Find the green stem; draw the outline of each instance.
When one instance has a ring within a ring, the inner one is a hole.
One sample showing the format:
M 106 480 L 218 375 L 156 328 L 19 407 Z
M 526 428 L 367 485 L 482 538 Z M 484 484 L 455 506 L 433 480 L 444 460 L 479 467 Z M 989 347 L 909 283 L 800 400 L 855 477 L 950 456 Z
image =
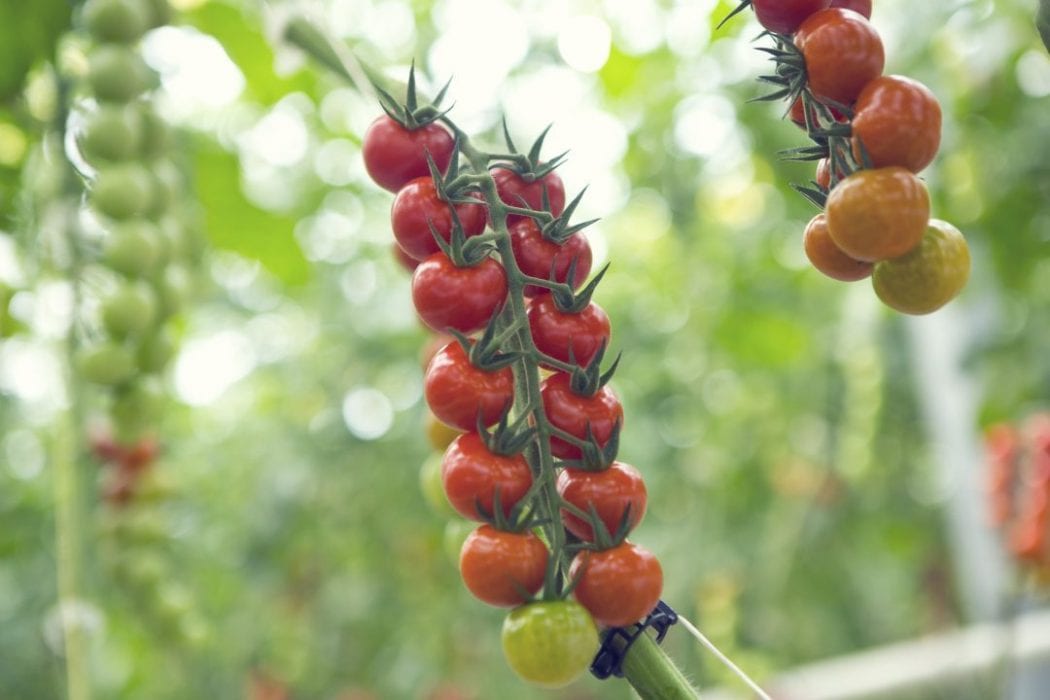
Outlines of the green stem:
M 646 631 L 638 636 L 631 646 L 622 664 L 625 679 L 630 683 L 642 700 L 692 700 L 699 698 L 699 694 L 688 680 L 652 637 L 650 632 Z

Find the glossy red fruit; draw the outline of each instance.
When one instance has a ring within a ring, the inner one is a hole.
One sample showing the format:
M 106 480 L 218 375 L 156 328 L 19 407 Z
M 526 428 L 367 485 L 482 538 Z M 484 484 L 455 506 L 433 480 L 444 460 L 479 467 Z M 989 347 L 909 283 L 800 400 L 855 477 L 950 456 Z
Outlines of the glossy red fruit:
M 572 391 L 569 374 L 557 373 L 545 379 L 541 385 L 541 398 L 547 418 L 553 426 L 581 440 L 586 440 L 588 427 L 600 446 L 604 447 L 612 435 L 616 425 L 623 423 L 623 408 L 618 398 L 608 386 L 602 387 L 592 396 L 582 396 Z M 552 454 L 563 459 L 578 459 L 582 457 L 582 451 L 579 447 L 552 435 L 550 442 Z
M 410 273 L 414 271 L 421 261 L 418 260 L 409 255 L 395 242 L 391 244 L 391 253 L 395 260 L 399 265 Z
M 446 424 L 464 431 L 474 431 L 479 415 L 484 426 L 494 425 L 513 400 L 513 375 L 509 366 L 493 371 L 487 371 L 474 366 L 458 341 L 453 341 L 437 352 L 429 364 L 424 378 L 424 394 L 428 405 L 435 416 Z
M 523 603 L 542 587 L 547 564 L 548 552 L 542 541 L 531 532 L 516 533 L 499 530 L 487 524 L 480 526 L 468 536 L 462 547 L 460 555 L 460 572 L 466 586 L 477 598 L 491 605 L 501 607 L 514 607 Z
M 430 328 L 438 332 L 446 332 L 451 328 L 467 334 L 483 328 L 505 301 L 508 289 L 505 271 L 495 259 L 487 258 L 472 267 L 457 267 L 443 252 L 437 252 L 418 265 L 413 274 L 412 283 L 412 299 L 419 317 Z
M 563 212 L 565 204 L 565 191 L 563 182 L 556 172 L 552 171 L 540 178 L 527 180 L 515 171 L 497 166 L 490 171 L 495 183 L 500 200 L 509 205 L 543 211 L 543 192 L 546 187 L 550 208 L 550 213 L 554 216 L 558 216 Z M 526 217 L 511 214 L 508 218 L 508 224 Z
M 803 21 L 813 13 L 828 7 L 832 0 L 752 0 L 752 7 L 760 24 L 769 31 L 780 34 L 791 34 L 795 32 Z
M 549 280 L 553 270 L 555 282 L 567 282 L 570 265 L 575 261 L 574 288 L 578 288 L 588 277 L 592 264 L 592 252 L 588 241 L 582 233 L 573 234 L 560 245 L 544 238 L 540 227 L 533 218 L 523 217 L 509 224 L 509 229 L 514 256 L 521 271 L 525 274 L 537 278 Z M 534 297 L 547 293 L 548 289 L 535 285 L 526 285 L 524 291 L 525 296 Z
M 870 19 L 872 12 L 873 4 L 872 0 L 832 0 L 830 7 L 837 8 L 849 9 L 859 13 L 866 18 Z
M 428 221 L 445 241 L 449 241 L 453 225 L 451 206 L 440 198 L 434 182 L 430 177 L 421 177 L 408 182 L 398 193 L 391 210 L 391 223 L 393 232 L 398 244 L 405 253 L 418 260 L 423 260 L 440 250 L 434 238 Z M 486 223 L 486 208 L 481 204 L 455 204 L 455 210 L 467 237 L 483 233 Z
M 560 472 L 557 483 L 557 490 L 564 501 L 585 512 L 595 511 L 609 534 L 615 534 L 628 511 L 628 532 L 636 527 L 643 519 L 647 508 L 647 490 L 640 474 L 633 466 L 622 462 L 614 462 L 606 470 L 596 471 L 568 468 Z M 581 540 L 590 541 L 595 540 L 592 524 L 567 510 L 562 508 L 561 515 L 565 528 Z
M 504 517 L 509 517 L 512 509 L 526 493 L 533 483 L 531 470 L 523 455 L 504 456 L 491 452 L 477 433 L 465 433 L 454 440 L 445 452 L 441 467 L 441 477 L 447 500 L 458 513 L 471 520 L 481 520 L 484 514 L 493 515 L 497 492 Z
M 440 172 L 444 173 L 450 164 L 454 143 L 453 135 L 441 125 L 434 122 L 410 131 L 386 114 L 376 119 L 365 133 L 362 146 L 362 154 L 367 172 L 378 185 L 395 193 L 411 180 L 430 175 L 425 153 L 429 152 Z
M 882 41 L 872 24 L 860 14 L 847 9 L 831 8 L 814 13 L 800 26 L 794 38 L 794 43 L 805 59 L 808 88 L 815 97 L 823 102 L 852 105 L 864 87 L 882 73 L 885 57 Z
M 607 627 L 623 627 L 636 623 L 650 613 L 659 601 L 662 592 L 663 578 L 662 568 L 655 556 L 644 548 L 629 542 L 624 542 L 616 547 L 598 552 L 582 551 L 574 559 L 570 569 L 570 580 L 579 577 L 573 593 L 577 601 L 588 610 L 598 624 Z
M 572 362 L 583 367 L 587 366 L 603 346 L 607 348 L 611 337 L 611 329 L 608 316 L 600 306 L 592 302 L 578 313 L 564 312 L 558 309 L 552 295 L 547 295 L 536 299 L 530 304 L 527 316 L 534 343 L 541 352 L 563 362 Z
M 857 98 L 852 125 L 854 158 L 863 163 L 862 153 L 866 152 L 873 168 L 896 166 L 903 167 L 917 174 L 932 162 L 938 151 L 941 139 L 942 113 L 938 100 L 924 84 L 906 77 L 891 75 L 878 77 L 867 84 Z

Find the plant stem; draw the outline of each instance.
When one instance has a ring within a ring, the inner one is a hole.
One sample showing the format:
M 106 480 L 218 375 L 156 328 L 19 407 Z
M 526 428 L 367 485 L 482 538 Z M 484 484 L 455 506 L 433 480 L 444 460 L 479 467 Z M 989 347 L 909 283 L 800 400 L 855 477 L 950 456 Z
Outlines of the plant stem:
M 629 682 L 642 700 L 674 700 L 699 698 L 699 694 L 673 662 L 655 641 L 648 630 L 638 636 L 629 649 L 622 665 L 625 680 Z

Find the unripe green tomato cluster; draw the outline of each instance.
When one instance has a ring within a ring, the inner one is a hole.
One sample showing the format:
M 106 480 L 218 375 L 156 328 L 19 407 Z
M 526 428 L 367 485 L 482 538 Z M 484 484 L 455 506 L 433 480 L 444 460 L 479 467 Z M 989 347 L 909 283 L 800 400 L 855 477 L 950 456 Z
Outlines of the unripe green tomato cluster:
M 130 443 L 155 426 L 163 409 L 164 393 L 158 377 L 174 354 L 174 342 L 166 323 L 179 309 L 190 285 L 185 265 L 197 251 L 176 207 L 182 196 L 182 175 L 172 160 L 172 130 L 156 112 L 148 92 L 158 83 L 155 73 L 144 63 L 137 45 L 145 31 L 169 21 L 171 13 L 166 0 L 87 0 L 80 10 L 79 23 L 93 43 L 89 50 L 82 124 L 75 134 L 81 157 L 94 171 L 88 185 L 87 202 L 105 230 L 96 262 L 112 271 L 115 283 L 99 300 L 98 322 L 102 337 L 80 349 L 79 371 L 87 381 L 112 388 L 111 416 L 117 441 Z

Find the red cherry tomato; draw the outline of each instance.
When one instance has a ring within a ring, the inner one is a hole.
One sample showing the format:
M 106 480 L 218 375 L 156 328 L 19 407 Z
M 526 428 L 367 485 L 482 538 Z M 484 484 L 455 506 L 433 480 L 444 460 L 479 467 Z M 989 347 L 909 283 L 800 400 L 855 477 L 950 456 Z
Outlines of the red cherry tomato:
M 409 272 L 413 272 L 420 262 L 420 261 L 409 255 L 395 242 L 391 244 L 391 253 L 399 265 Z
M 634 467 L 622 462 L 615 462 L 606 469 L 597 471 L 567 468 L 558 475 L 557 488 L 562 499 L 585 512 L 590 512 L 592 506 L 610 534 L 615 534 L 628 508 L 630 509 L 628 531 L 633 530 L 643 519 L 647 506 L 647 491 L 642 477 Z M 563 508 L 561 515 L 565 528 L 581 540 L 594 541 L 594 532 L 590 523 Z
M 434 331 L 445 332 L 451 328 L 467 334 L 483 328 L 503 304 L 508 291 L 506 274 L 502 266 L 492 258 L 486 258 L 476 265 L 468 267 L 457 267 L 443 252 L 437 252 L 419 264 L 413 274 L 412 283 L 412 298 L 417 312 L 424 323 Z
M 548 550 L 539 538 L 531 532 L 517 533 L 502 531 L 486 524 L 480 526 L 468 536 L 462 547 L 459 562 L 461 575 L 465 584 L 472 594 L 489 605 L 501 607 L 514 607 L 527 601 L 525 596 L 535 594 L 543 585 L 548 559 Z
M 654 555 L 643 548 L 630 542 L 625 542 L 616 547 L 598 552 L 582 551 L 574 559 L 570 569 L 570 579 L 579 576 L 574 592 L 575 599 L 589 611 L 597 624 L 608 627 L 622 627 L 636 623 L 650 613 L 659 601 L 662 592 L 663 578 L 662 568 Z
M 791 34 L 795 32 L 803 21 L 813 13 L 828 7 L 832 0 L 752 0 L 752 6 L 759 22 L 763 27 L 771 32 L 781 34 Z
M 877 32 L 868 20 L 858 13 L 845 9 L 836 8 L 823 10 L 812 15 L 799 27 L 793 41 L 805 59 L 808 87 L 816 99 L 848 105 L 852 105 L 864 87 L 882 73 L 885 59 L 883 44 Z
M 859 13 L 869 20 L 871 16 L 873 3 L 872 0 L 832 0 L 830 7 L 837 8 L 849 9 Z
M 424 394 L 428 405 L 435 416 L 446 424 L 464 431 L 474 431 L 479 414 L 483 425 L 488 426 L 495 424 L 513 399 L 513 377 L 511 369 L 507 367 L 494 371 L 487 371 L 474 366 L 457 340 L 449 343 L 435 355 L 428 366 L 424 381 Z
M 805 103 L 801 96 L 793 102 L 789 112 L 789 118 L 800 128 L 804 130 L 807 128 L 804 109 Z M 828 107 L 832 117 L 836 122 L 843 123 L 849 120 L 840 111 L 832 107 Z M 811 108 L 810 122 L 812 126 L 817 126 L 820 124 L 818 115 L 815 109 Z
M 147 467 L 155 461 L 159 453 L 159 445 L 156 439 L 151 437 L 145 437 L 140 439 L 134 444 L 127 447 L 121 461 L 121 465 L 126 469 L 130 471 L 139 471 Z
M 824 213 L 815 216 L 806 227 L 803 238 L 804 250 L 807 257 L 816 269 L 828 277 L 840 281 L 851 282 L 871 277 L 874 267 L 873 263 L 860 261 L 850 257 L 839 248 L 831 238 Z
M 610 322 L 607 315 L 601 307 L 593 302 L 577 313 L 566 313 L 558 309 L 552 296 L 548 295 L 536 299 L 530 304 L 527 316 L 534 343 L 540 351 L 562 362 L 570 362 L 570 351 L 574 363 L 584 367 L 588 365 L 602 346 L 607 347 L 611 336 Z
M 542 192 L 546 188 L 550 206 L 550 213 L 554 216 L 559 216 L 565 208 L 565 194 L 564 185 L 559 175 L 552 171 L 540 178 L 528 182 L 515 171 L 497 166 L 490 171 L 495 182 L 499 198 L 506 204 L 517 207 L 523 207 L 535 210 L 542 210 Z M 508 224 L 526 217 L 511 214 L 508 218 Z
M 466 433 L 456 438 L 445 452 L 442 462 L 441 475 L 446 497 L 454 509 L 469 520 L 482 520 L 478 508 L 490 515 L 494 512 L 495 496 L 498 492 L 502 512 L 508 518 L 512 509 L 526 493 L 533 483 L 531 470 L 523 455 L 504 456 L 491 452 L 477 433 Z
M 560 245 L 545 239 L 542 235 L 540 227 L 533 218 L 523 217 L 509 224 L 509 229 L 514 256 L 520 269 L 524 274 L 534 277 L 549 280 L 553 269 L 555 281 L 566 283 L 570 266 L 575 259 L 574 287 L 578 288 L 586 279 L 590 272 L 592 263 L 592 252 L 586 237 L 580 233 L 573 234 Z M 525 296 L 534 297 L 547 293 L 548 289 L 535 285 L 526 285 L 524 291 Z
M 942 116 L 939 102 L 930 90 L 920 82 L 901 76 L 882 76 L 873 80 L 864 87 L 857 99 L 852 125 L 854 155 L 858 162 L 862 162 L 861 143 L 874 168 L 901 166 L 917 174 L 930 164 L 936 155 L 940 145 Z
M 386 114 L 376 119 L 366 132 L 363 140 L 362 153 L 367 172 L 378 185 L 395 193 L 411 180 L 430 175 L 425 153 L 429 152 L 440 172 L 444 173 L 450 164 L 454 143 L 453 136 L 441 125 L 432 123 L 410 131 Z
M 618 398 L 608 386 L 603 387 L 592 397 L 583 396 L 572 392 L 569 374 L 557 373 L 545 379 L 541 386 L 541 397 L 547 419 L 553 426 L 582 440 L 586 440 L 588 425 L 599 445 L 604 446 L 608 441 L 617 423 L 623 423 L 623 408 Z M 582 457 L 582 451 L 579 447 L 552 435 L 550 442 L 552 453 L 561 459 L 578 459 Z
M 430 177 L 421 177 L 408 182 L 397 194 L 391 212 L 391 225 L 398 244 L 408 255 L 422 261 L 439 250 L 428 223 L 432 223 L 434 228 L 445 240 L 449 242 L 453 224 L 450 205 L 439 197 L 435 184 Z M 486 211 L 484 205 L 456 204 L 455 209 L 467 237 L 479 234 L 484 230 L 486 222 Z
M 821 158 L 817 164 L 815 174 L 815 181 L 820 187 L 826 191 L 830 188 L 831 180 L 831 175 L 829 159 L 827 158 Z

